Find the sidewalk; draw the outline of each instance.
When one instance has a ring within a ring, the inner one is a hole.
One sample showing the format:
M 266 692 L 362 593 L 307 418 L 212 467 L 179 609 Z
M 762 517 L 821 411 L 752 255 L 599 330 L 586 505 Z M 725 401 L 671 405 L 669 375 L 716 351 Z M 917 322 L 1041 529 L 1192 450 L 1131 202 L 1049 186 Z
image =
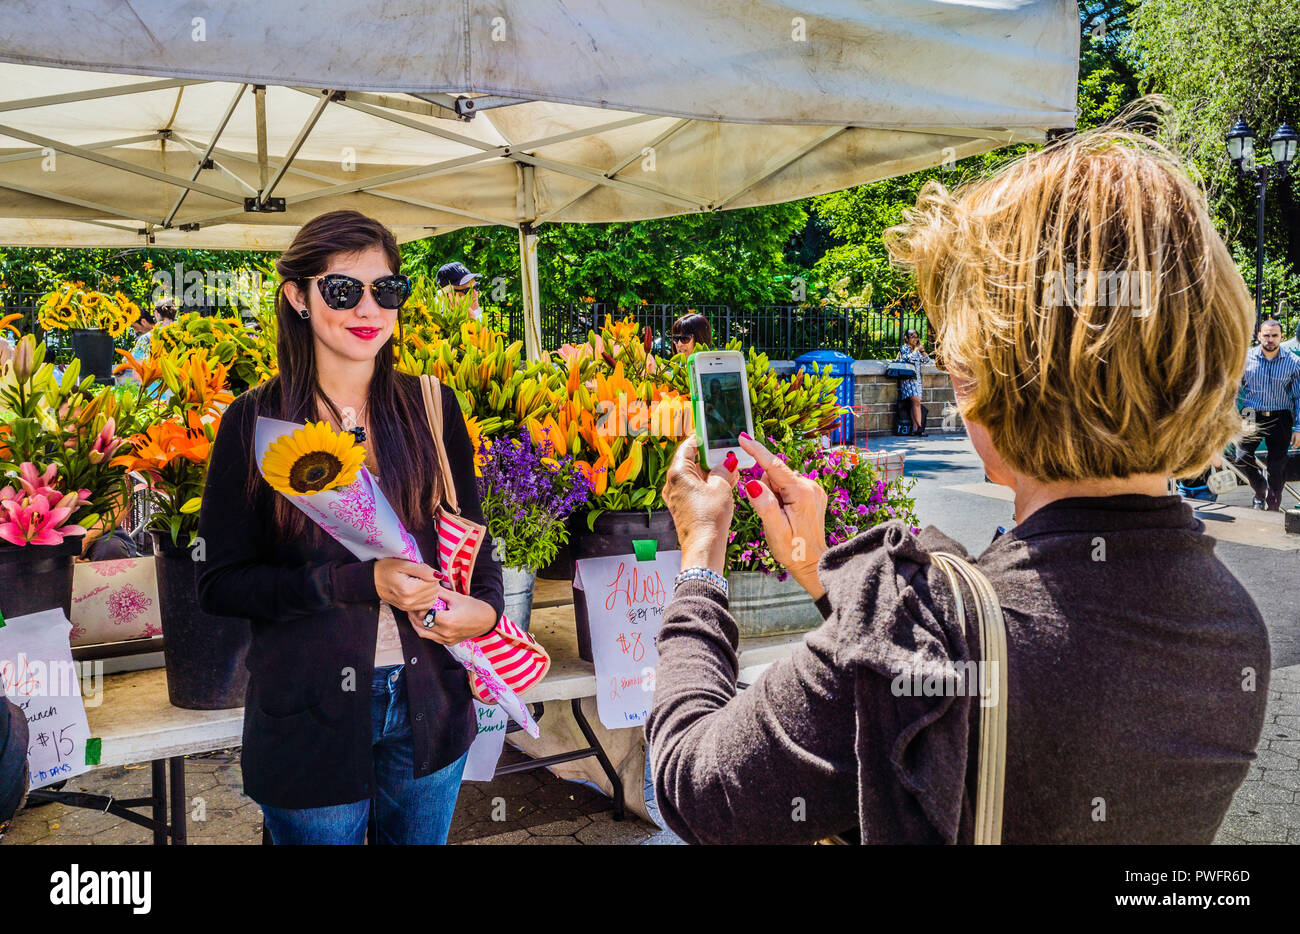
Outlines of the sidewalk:
M 1257 749 L 1257 758 L 1246 780 L 1238 791 L 1215 840 L 1215 844 L 1268 843 L 1300 844 L 1300 664 L 1271 671 L 1268 706 L 1265 723 Z
M 464 783 L 448 842 L 459 844 L 572 845 L 656 845 L 681 843 L 674 834 L 634 818 L 614 822 L 608 798 L 590 787 L 561 780 L 542 770 L 507 775 L 489 783 Z M 1266 721 L 1258 748 L 1258 758 L 1238 792 L 1214 842 L 1218 844 L 1271 843 L 1300 844 L 1300 664 L 1272 671 Z M 188 758 L 186 771 L 190 810 L 189 837 L 192 844 L 258 844 L 261 840 L 261 814 L 256 804 L 243 796 L 237 749 Z M 148 830 L 118 818 L 87 810 L 53 804 L 24 811 L 6 837 L 3 845 L 42 844 L 148 844 L 152 838 Z M 149 767 L 145 765 L 101 770 L 70 781 L 68 788 L 125 798 L 149 794 Z M 508 748 L 502 761 L 518 761 L 520 754 Z M 643 789 L 647 802 L 653 799 L 649 783 Z

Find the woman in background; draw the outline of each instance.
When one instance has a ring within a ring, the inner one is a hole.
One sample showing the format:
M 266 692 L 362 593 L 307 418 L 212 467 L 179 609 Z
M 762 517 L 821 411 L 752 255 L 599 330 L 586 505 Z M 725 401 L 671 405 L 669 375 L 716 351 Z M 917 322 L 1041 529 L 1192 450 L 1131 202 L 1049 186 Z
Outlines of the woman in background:
M 921 344 L 920 337 L 916 330 L 910 328 L 905 335 L 905 345 L 901 348 L 897 359 L 914 367 L 917 373 L 916 377 L 901 380 L 899 386 L 899 399 L 905 401 L 910 400 L 911 415 L 915 430 L 914 434 L 922 437 L 927 435 L 924 423 L 921 401 L 922 387 L 920 376 L 920 365 L 932 363 Z

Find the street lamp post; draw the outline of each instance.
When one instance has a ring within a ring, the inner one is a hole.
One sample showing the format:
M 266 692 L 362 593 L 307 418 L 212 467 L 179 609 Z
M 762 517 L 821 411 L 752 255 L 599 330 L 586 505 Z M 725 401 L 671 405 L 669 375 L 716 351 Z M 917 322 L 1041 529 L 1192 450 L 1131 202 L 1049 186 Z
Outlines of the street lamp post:
M 1255 296 L 1256 300 L 1256 330 L 1262 318 L 1265 202 L 1269 178 L 1284 178 L 1296 156 L 1300 137 L 1290 125 L 1284 122 L 1268 140 L 1273 160 L 1272 165 L 1259 165 L 1255 159 L 1255 134 L 1244 121 L 1240 120 L 1226 134 L 1226 147 L 1231 160 L 1241 174 L 1254 181 L 1257 195 L 1257 243 Z

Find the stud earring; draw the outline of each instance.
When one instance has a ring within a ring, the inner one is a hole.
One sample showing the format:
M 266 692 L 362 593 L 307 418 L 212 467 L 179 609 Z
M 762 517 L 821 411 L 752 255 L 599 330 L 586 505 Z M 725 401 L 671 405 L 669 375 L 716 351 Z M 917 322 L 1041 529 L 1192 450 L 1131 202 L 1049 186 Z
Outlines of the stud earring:
M 308 309 L 304 307 L 304 308 L 298 310 L 298 314 L 302 320 L 307 320 L 310 318 L 310 313 Z

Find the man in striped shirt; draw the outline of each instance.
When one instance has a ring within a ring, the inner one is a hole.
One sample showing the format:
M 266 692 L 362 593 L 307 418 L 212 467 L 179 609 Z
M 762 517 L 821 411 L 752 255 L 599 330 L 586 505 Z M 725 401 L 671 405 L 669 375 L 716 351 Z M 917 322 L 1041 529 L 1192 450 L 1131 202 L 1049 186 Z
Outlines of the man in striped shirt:
M 1254 435 L 1238 444 L 1236 463 L 1249 480 L 1255 494 L 1253 506 L 1258 509 L 1279 510 L 1289 449 L 1300 445 L 1300 403 L 1300 358 L 1281 349 L 1282 330 L 1277 321 L 1270 319 L 1261 323 L 1258 334 L 1259 344 L 1248 351 L 1240 399 L 1242 410 L 1254 427 Z M 1267 481 L 1255 463 L 1255 453 L 1262 439 L 1267 445 Z

